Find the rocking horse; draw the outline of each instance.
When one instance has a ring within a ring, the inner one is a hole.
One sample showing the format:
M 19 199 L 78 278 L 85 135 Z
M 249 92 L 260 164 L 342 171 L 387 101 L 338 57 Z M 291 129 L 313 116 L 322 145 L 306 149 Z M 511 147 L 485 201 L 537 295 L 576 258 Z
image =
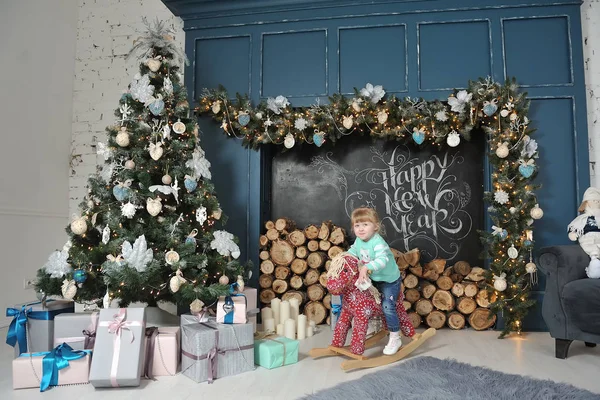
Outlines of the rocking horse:
M 337 355 L 343 355 L 353 359 L 344 361 L 341 366 L 345 372 L 354 369 L 376 367 L 392 363 L 406 357 L 437 332 L 433 327 L 420 334 L 415 332 L 403 305 L 404 296 L 400 292 L 396 305 L 401 331 L 405 336 L 413 339 L 410 343 L 403 345 L 395 355 L 384 355 L 370 358 L 363 355 L 365 349 L 376 345 L 388 333 L 385 328 L 366 339 L 369 318 L 381 317 L 385 324 L 379 291 L 372 286 L 368 290 L 362 291 L 355 286 L 358 276 L 358 259 L 348 253 L 342 253 L 333 259 L 327 274 L 327 287 L 332 295 L 342 295 L 342 309 L 336 324 L 331 345 L 326 348 L 314 348 L 308 354 L 314 358 Z M 353 319 L 353 328 L 350 346 L 344 347 L 346 338 Z

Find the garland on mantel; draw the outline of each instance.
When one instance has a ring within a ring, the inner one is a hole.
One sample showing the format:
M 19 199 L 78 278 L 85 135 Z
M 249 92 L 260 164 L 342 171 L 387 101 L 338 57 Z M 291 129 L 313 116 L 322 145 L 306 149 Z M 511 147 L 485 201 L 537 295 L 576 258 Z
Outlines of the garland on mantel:
M 229 137 L 241 139 L 244 146 L 255 149 L 264 144 L 283 145 L 287 150 L 303 144 L 321 146 L 327 141 L 335 142 L 346 135 L 367 134 L 374 138 L 414 143 L 420 146 L 431 145 L 440 148 L 444 146 L 457 147 L 462 139 L 469 140 L 471 133 L 483 132 L 487 137 L 490 149 L 489 160 L 493 168 L 492 178 L 493 192 L 485 192 L 484 199 L 490 204 L 488 211 L 493 223 L 491 232 L 479 231 L 485 248 L 483 257 L 490 259 L 490 268 L 485 273 L 492 313 L 502 313 L 505 323 L 500 338 L 511 332 L 521 333 L 523 319 L 535 302 L 528 297 L 536 278 L 536 265 L 532 262 L 533 236 L 533 220 L 544 216 L 534 191 L 541 186 L 531 184 L 537 173 L 538 144 L 529 136 L 533 133 L 528 116 L 529 103 L 525 93 L 519 93 L 515 79 L 501 85 L 488 78 L 469 82 L 467 90 L 454 90 L 446 102 L 409 98 L 386 97 L 383 87 L 368 84 L 351 98 L 336 94 L 329 98 L 329 104 L 316 104 L 310 107 L 292 107 L 285 96 L 270 97 L 253 108 L 247 95 L 237 95 L 237 101 L 231 101 L 224 87 L 204 91 L 196 111 L 198 115 L 210 114 Z

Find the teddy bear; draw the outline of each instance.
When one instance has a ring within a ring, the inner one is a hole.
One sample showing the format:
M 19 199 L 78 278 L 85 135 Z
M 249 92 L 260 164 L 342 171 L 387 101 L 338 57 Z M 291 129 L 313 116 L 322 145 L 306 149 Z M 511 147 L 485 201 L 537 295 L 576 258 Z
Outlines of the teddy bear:
M 570 240 L 574 241 L 578 240 L 581 247 L 591 258 L 589 265 L 586 269 L 586 273 L 589 278 L 600 278 L 600 229 L 598 225 L 600 221 L 600 189 L 591 187 L 585 191 L 582 202 L 578 210 L 581 214 L 574 219 L 568 226 L 568 236 Z

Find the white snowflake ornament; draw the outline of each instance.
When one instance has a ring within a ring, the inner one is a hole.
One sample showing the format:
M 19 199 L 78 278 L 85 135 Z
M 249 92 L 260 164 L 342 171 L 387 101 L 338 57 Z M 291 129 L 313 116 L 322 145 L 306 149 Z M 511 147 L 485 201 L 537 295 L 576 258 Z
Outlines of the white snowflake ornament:
M 508 193 L 507 193 L 502 190 L 499 190 L 494 193 L 494 199 L 497 203 L 501 204 L 505 204 L 509 201 L 509 197 Z
M 132 246 L 129 241 L 125 241 L 122 246 L 122 254 L 124 259 L 130 267 L 135 268 L 139 272 L 145 271 L 147 264 L 153 260 L 153 250 L 147 248 L 147 243 L 144 235 L 142 235 L 137 238 Z
M 68 264 L 67 260 L 69 256 L 68 251 L 54 251 L 49 257 L 47 261 L 42 268 L 53 278 L 60 278 L 64 276 L 72 271 L 70 264 Z
M 130 85 L 130 92 L 133 99 L 138 101 L 144 103 L 148 102 L 153 95 L 155 87 L 152 85 L 150 85 L 150 79 L 147 73 L 138 79 L 134 79 L 134 80 Z
M 129 219 L 131 219 L 135 216 L 136 210 L 136 206 L 130 202 L 121 205 L 121 214 L 125 217 Z
M 297 130 L 302 131 L 306 129 L 308 125 L 308 121 L 302 117 L 299 118 L 294 121 L 294 126 Z

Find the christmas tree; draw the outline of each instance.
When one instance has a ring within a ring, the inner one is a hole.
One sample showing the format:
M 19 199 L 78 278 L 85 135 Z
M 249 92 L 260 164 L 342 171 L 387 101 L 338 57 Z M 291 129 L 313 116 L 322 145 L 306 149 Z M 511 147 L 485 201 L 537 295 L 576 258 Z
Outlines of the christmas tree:
M 62 249 L 51 254 L 46 264 L 38 271 L 37 290 L 48 295 L 58 295 L 81 302 L 99 304 L 118 297 L 121 307 L 134 302 L 143 302 L 153 306 L 159 301 L 172 301 L 198 310 L 204 305 L 227 293 L 230 281 L 243 279 L 246 268 L 237 261 L 240 251 L 232 234 L 217 228 L 225 222 L 211 179 L 210 164 L 198 142 L 198 125 L 191 115 L 186 92 L 179 69 L 187 60 L 184 52 L 175 42 L 171 32 L 159 21 L 148 27 L 148 33 L 137 40 L 129 56 L 140 60 L 140 67 L 126 93 L 120 98 L 114 125 L 107 127 L 108 143 L 97 143 L 97 151 L 105 160 L 102 170 L 88 179 L 88 192 L 80 206 L 80 213 L 66 229 L 70 239 Z

